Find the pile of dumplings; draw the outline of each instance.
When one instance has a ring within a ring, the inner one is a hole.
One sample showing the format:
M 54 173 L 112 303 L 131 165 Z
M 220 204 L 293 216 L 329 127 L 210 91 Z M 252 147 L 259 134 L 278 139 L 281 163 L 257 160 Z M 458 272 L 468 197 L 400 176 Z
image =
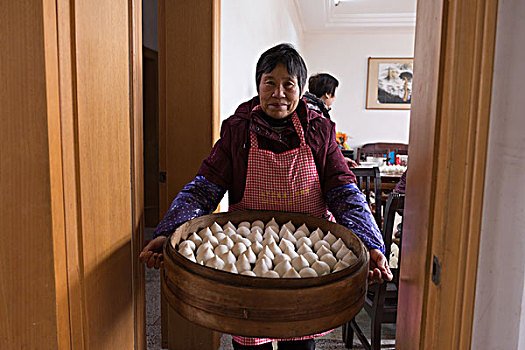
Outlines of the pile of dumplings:
M 304 278 L 321 276 L 344 269 L 357 261 L 356 255 L 338 238 L 328 231 L 326 234 L 319 228 L 311 232 L 305 224 L 296 229 L 291 221 L 280 227 L 273 217 L 268 223 L 264 224 L 261 220 L 257 220 L 252 223 L 246 221 L 242 222 L 237 227 L 229 221 L 222 227 L 216 223 L 197 232 L 183 234 L 180 243 L 175 247 L 180 254 L 193 262 L 209 267 L 232 273 L 256 277 L 277 278 Z

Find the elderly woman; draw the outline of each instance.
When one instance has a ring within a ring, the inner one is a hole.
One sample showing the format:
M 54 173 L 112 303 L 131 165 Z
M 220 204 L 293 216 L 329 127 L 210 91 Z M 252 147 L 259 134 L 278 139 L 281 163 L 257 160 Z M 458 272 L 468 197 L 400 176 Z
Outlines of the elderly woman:
M 301 97 L 307 74 L 305 63 L 297 51 L 290 44 L 280 44 L 264 52 L 257 63 L 256 72 L 257 96 L 239 106 L 234 114 L 223 123 L 220 138 L 202 164 L 195 179 L 183 188 L 156 229 L 154 239 L 147 244 L 140 255 L 140 259 L 149 267 L 160 267 L 162 258 L 160 250 L 168 235 L 187 220 L 210 213 L 215 209 L 225 193 L 229 192 L 230 210 L 274 210 L 288 212 L 300 212 L 318 217 L 331 218 L 332 214 L 337 222 L 349 228 L 358 235 L 370 252 L 369 281 L 391 280 L 392 276 L 384 256 L 384 243 L 364 197 L 355 184 L 355 178 L 346 165 L 335 139 L 335 123 L 308 109 Z M 233 336 L 234 349 L 271 349 L 271 339 L 264 339 Z M 294 339 L 280 339 L 279 349 L 315 349 L 314 339 L 318 334 Z

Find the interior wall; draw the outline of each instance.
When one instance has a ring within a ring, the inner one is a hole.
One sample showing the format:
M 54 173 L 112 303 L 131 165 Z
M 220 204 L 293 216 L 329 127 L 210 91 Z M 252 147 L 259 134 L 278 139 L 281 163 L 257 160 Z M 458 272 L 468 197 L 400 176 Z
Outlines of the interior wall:
M 260 55 L 267 49 L 279 43 L 288 42 L 294 44 L 297 49 L 301 50 L 301 36 L 296 20 L 296 14 L 291 0 L 265 0 L 261 1 L 229 0 L 221 2 L 221 63 L 220 67 L 221 85 L 220 97 L 221 115 L 221 121 L 232 115 L 239 104 L 257 95 L 255 83 L 255 66 Z
M 337 131 L 345 132 L 350 137 L 346 143 L 353 148 L 366 143 L 375 142 L 393 142 L 408 143 L 410 110 L 365 110 L 366 98 L 367 70 L 368 57 L 413 57 L 414 47 L 414 32 L 408 31 L 401 33 L 390 33 L 386 32 L 364 33 L 305 34 L 303 44 L 304 52 L 309 74 L 324 72 L 331 74 L 338 79 L 340 84 L 336 92 L 336 98 L 330 113 L 337 126 Z
M 525 231 L 525 178 L 523 171 L 525 156 L 523 152 L 525 123 L 521 104 L 523 84 L 525 80 L 525 39 L 521 33 L 525 33 L 525 3 L 520 0 L 499 1 L 494 76 L 485 189 L 476 293 L 472 342 L 472 349 L 525 349 L 525 317 L 524 313 L 525 297 Z

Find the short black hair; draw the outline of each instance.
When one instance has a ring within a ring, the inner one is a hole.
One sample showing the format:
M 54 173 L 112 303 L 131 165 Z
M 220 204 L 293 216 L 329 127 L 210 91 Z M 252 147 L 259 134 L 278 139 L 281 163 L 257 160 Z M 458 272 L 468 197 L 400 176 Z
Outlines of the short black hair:
M 298 82 L 301 94 L 306 83 L 307 71 L 306 65 L 303 59 L 296 49 L 290 44 L 284 43 L 275 46 L 269 49 L 262 54 L 259 59 L 256 66 L 256 82 L 257 92 L 259 92 L 259 85 L 263 74 L 272 72 L 278 64 L 284 64 L 289 74 L 297 77 Z
M 309 78 L 308 85 L 309 83 L 308 91 L 316 96 L 320 98 L 327 92 L 330 96 L 334 96 L 336 88 L 340 85 L 337 79 L 331 75 L 326 73 L 320 73 L 314 75 Z

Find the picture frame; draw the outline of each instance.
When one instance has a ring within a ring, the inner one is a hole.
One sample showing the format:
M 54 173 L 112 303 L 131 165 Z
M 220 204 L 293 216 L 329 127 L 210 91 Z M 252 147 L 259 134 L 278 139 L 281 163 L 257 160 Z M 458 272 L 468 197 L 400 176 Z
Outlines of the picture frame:
M 368 57 L 368 64 L 367 85 L 366 100 L 366 109 L 394 109 L 409 110 L 411 107 L 411 100 L 413 69 L 413 58 L 396 58 L 388 57 L 384 58 L 372 57 Z

